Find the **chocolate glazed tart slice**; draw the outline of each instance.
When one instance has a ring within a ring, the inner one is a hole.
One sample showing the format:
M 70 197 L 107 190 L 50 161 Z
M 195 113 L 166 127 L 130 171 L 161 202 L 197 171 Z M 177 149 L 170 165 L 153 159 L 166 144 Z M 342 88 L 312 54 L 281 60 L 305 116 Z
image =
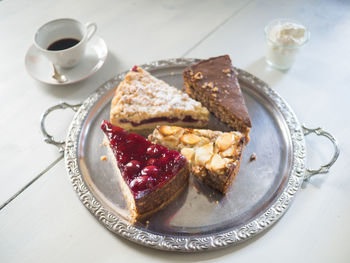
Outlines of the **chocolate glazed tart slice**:
M 134 133 L 129 133 L 120 127 L 114 126 L 106 121 L 102 121 L 101 128 L 105 134 L 106 144 L 109 146 L 111 158 L 115 168 L 122 190 L 130 209 L 132 222 L 147 217 L 166 206 L 178 195 L 184 190 L 188 183 L 189 172 L 186 158 L 181 154 L 173 150 L 169 150 L 165 147 L 157 144 L 153 144 L 142 136 Z
M 241 91 L 237 76 L 237 73 L 232 65 L 230 57 L 228 55 L 224 55 L 203 60 L 196 64 L 190 66 L 185 69 L 183 73 L 185 88 L 187 93 L 193 98 L 199 101 L 205 106 L 217 117 L 223 122 L 229 125 L 231 128 L 244 134 L 247 138 L 246 142 L 249 142 L 249 131 L 252 126 L 248 111 Z

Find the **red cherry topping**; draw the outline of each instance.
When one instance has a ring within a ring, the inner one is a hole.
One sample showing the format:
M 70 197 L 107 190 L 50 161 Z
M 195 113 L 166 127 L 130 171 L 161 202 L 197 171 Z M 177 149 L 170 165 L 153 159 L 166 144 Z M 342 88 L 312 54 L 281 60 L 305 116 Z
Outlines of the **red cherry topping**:
M 118 162 L 122 164 L 126 164 L 128 160 L 127 156 L 122 153 L 118 152 L 116 156 Z
M 167 166 L 165 165 L 169 164 L 170 160 L 169 156 L 165 154 L 162 154 L 158 161 L 159 166 Z
M 139 71 L 137 70 L 138 68 L 136 64 L 132 69 L 132 71 L 137 72 Z
M 147 165 L 155 165 L 157 161 L 155 158 L 150 158 L 152 159 L 147 160 Z
M 161 154 L 161 147 L 158 146 L 160 145 L 154 145 L 156 144 L 152 145 L 149 147 L 148 147 L 146 152 L 149 156 L 153 156 L 155 157 Z
M 154 179 L 152 177 L 144 175 L 145 176 L 140 176 L 132 180 L 130 184 L 130 188 L 134 191 L 142 191 L 152 187 L 154 183 Z
M 141 164 L 140 162 L 136 160 L 133 160 L 129 162 L 125 165 L 125 172 L 130 173 L 132 173 L 137 174 L 141 169 Z
M 185 157 L 176 151 L 169 150 L 165 147 L 157 144 L 153 144 L 143 137 L 135 133 L 129 133 L 119 127 L 113 125 L 106 121 L 102 121 L 101 128 L 109 140 L 111 149 L 112 149 L 117 161 L 117 164 L 125 181 L 129 186 L 133 194 L 137 198 L 143 195 L 144 191 L 152 191 L 166 183 L 182 169 L 186 163 Z
M 183 167 L 186 163 L 186 159 L 183 155 L 179 155 L 175 157 L 175 162 L 171 162 L 173 163 L 172 167 L 172 171 L 174 172 L 178 170 L 179 168 Z
M 141 171 L 141 175 L 144 175 L 152 177 L 157 177 L 159 172 L 159 168 L 153 165 L 148 166 L 144 167 Z

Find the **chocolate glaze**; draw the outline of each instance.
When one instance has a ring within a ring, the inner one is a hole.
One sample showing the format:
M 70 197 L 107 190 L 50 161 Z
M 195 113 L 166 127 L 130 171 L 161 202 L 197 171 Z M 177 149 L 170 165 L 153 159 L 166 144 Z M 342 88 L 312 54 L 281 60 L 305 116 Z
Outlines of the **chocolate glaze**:
M 196 88 L 200 89 L 209 96 L 211 96 L 211 100 L 214 99 L 229 112 L 233 114 L 235 118 L 241 120 L 247 127 L 251 128 L 251 123 L 248 111 L 238 82 L 237 73 L 234 69 L 230 58 L 227 54 L 222 56 L 214 57 L 204 60 L 203 60 L 198 63 L 188 67 L 183 72 L 185 79 L 191 80 L 191 85 Z M 206 85 L 212 82 L 212 85 Z M 199 74 L 196 78 L 197 73 Z

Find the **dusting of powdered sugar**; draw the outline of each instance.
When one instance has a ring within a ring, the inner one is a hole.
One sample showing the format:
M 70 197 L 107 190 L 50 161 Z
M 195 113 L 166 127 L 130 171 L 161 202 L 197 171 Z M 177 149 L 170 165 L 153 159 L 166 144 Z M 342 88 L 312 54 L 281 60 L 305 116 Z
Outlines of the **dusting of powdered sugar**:
M 122 119 L 126 119 L 130 121 L 138 123 L 145 119 L 160 117 L 178 118 L 182 120 L 185 116 L 189 115 L 197 119 L 205 119 L 208 114 L 207 109 L 202 106 L 201 103 L 192 99 L 185 93 L 169 85 L 165 82 L 153 76 L 146 71 L 138 67 L 138 72 L 134 72 L 132 71 L 128 73 L 118 87 L 114 99 L 113 97 L 111 112 L 115 118 Z

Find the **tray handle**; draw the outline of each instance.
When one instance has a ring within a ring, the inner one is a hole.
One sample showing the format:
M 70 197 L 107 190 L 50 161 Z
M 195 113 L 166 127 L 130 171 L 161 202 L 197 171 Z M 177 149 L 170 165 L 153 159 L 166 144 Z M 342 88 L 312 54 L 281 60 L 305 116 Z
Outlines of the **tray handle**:
M 59 109 L 65 109 L 69 108 L 76 112 L 77 112 L 80 107 L 82 104 L 81 103 L 73 105 L 69 104 L 65 102 L 62 102 L 58 104 L 49 108 L 45 111 L 41 117 L 40 123 L 41 125 L 41 131 L 44 137 L 44 141 L 49 144 L 52 144 L 58 147 L 60 153 L 65 151 L 65 141 L 63 141 L 55 140 L 53 136 L 49 134 L 48 133 L 46 129 L 45 122 L 48 115 L 52 112 Z
M 339 146 L 335 137 L 330 134 L 330 133 L 325 131 L 321 128 L 319 127 L 314 129 L 308 128 L 303 124 L 302 127 L 304 135 L 306 136 L 312 133 L 313 133 L 319 136 L 323 136 L 329 139 L 332 143 L 334 147 L 334 152 L 333 156 L 330 161 L 327 164 L 323 165 L 318 169 L 311 169 L 307 168 L 305 177 L 304 181 L 309 181 L 309 179 L 313 176 L 317 174 L 328 173 L 330 168 L 336 161 L 339 155 L 340 151 Z

